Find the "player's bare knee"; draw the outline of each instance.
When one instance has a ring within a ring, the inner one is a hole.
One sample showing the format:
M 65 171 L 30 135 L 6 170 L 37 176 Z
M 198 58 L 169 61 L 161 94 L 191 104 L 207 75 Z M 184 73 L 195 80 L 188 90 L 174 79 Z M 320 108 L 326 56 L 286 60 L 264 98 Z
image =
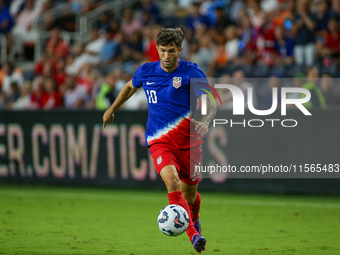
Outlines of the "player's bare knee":
M 169 177 L 165 180 L 164 181 L 167 187 L 169 193 L 172 192 L 180 191 L 181 189 L 181 183 L 179 178 L 175 176 L 170 176 L 172 177 Z

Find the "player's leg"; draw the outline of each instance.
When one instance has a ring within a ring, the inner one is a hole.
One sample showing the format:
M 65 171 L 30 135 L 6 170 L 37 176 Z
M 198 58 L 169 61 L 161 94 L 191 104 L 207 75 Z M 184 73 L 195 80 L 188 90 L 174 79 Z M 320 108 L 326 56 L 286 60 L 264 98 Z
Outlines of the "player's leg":
M 199 214 L 201 200 L 201 197 L 197 190 L 200 177 L 200 173 L 196 171 L 196 166 L 200 165 L 201 159 L 201 155 L 202 151 L 200 146 L 196 146 L 186 150 L 182 150 L 181 157 L 181 171 L 180 173 L 182 184 L 181 184 L 183 195 L 189 205 L 192 219 L 195 224 L 198 220 Z M 200 227 L 198 223 L 199 229 Z
M 189 225 L 186 231 L 195 250 L 200 253 L 205 247 L 206 240 L 202 237 L 199 234 L 195 228 L 191 219 L 190 213 L 190 209 L 186 201 L 183 196 L 181 188 L 181 182 L 178 171 L 180 168 L 180 162 L 178 154 L 177 147 L 170 142 L 168 143 L 160 143 L 150 146 L 150 151 L 154 161 L 156 168 L 157 172 L 162 179 L 165 183 L 168 191 L 169 204 L 176 204 L 181 206 L 188 212 L 189 216 Z
M 206 242 L 205 238 L 201 236 L 201 228 L 200 223 L 198 219 L 199 210 L 200 206 L 200 196 L 197 191 L 200 176 L 199 173 L 195 173 L 195 168 L 201 161 L 201 155 L 202 151 L 200 146 L 184 150 L 181 150 L 180 157 L 180 168 L 181 186 L 183 194 L 190 205 L 189 204 L 190 212 L 190 218 L 196 221 L 194 226 L 198 234 L 193 237 L 192 243 L 196 251 L 200 252 L 205 249 Z
M 167 188 L 168 192 L 169 205 L 170 204 L 176 204 L 181 206 L 188 212 L 189 216 L 189 225 L 186 231 L 190 239 L 191 242 L 192 240 L 194 235 L 198 234 L 193 224 L 192 220 L 190 216 L 190 209 L 183 195 L 181 188 L 181 181 L 178 175 L 178 171 L 174 165 L 165 165 L 160 172 L 160 175 L 164 182 Z
M 199 214 L 201 201 L 201 197 L 199 193 L 197 192 L 198 184 L 193 185 L 189 185 L 183 182 L 181 182 L 181 187 L 183 195 L 189 206 L 190 210 L 191 217 L 194 224 L 194 226 L 198 232 L 202 235 L 201 224 L 200 226 L 199 218 Z

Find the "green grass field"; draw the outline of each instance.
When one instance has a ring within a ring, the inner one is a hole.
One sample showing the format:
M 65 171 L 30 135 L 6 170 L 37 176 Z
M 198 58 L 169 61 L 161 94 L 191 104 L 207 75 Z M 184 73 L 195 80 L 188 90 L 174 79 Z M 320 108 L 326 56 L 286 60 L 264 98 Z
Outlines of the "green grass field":
M 126 254 L 130 255 L 175 254 L 197 254 L 192 247 L 186 234 L 178 237 L 167 237 L 159 231 L 156 220 L 159 212 L 167 203 L 166 191 L 138 191 L 91 189 L 50 188 L 32 187 L 22 188 L 5 186 L 0 188 L 0 254 Z M 340 198 L 324 197 L 308 197 L 222 194 L 202 192 L 201 218 L 203 233 L 207 240 L 207 250 L 203 254 L 334 254 L 340 254 Z

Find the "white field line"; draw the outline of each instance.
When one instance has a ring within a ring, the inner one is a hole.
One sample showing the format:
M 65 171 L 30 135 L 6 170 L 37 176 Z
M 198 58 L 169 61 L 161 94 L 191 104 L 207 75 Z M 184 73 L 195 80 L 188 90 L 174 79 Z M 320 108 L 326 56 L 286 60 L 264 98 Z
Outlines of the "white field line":
M 101 200 L 105 200 L 110 201 L 120 199 L 128 199 L 134 201 L 142 201 L 146 202 L 150 201 L 157 202 L 167 202 L 166 194 L 164 192 L 164 198 L 154 197 L 146 197 L 142 195 L 124 196 L 121 197 L 119 194 L 89 194 L 85 193 L 81 194 L 77 193 L 57 192 L 48 192 L 44 193 L 27 191 L 14 191 L 10 192 L 6 191 L 0 191 L 0 196 L 3 197 L 44 197 L 49 197 L 69 199 Z M 203 204 L 212 204 L 217 205 L 221 204 L 226 205 L 258 206 L 281 207 L 308 208 L 331 209 L 340 209 L 340 204 L 309 203 L 305 202 L 284 202 L 270 201 L 248 200 L 241 199 L 237 200 L 223 199 L 204 199 Z

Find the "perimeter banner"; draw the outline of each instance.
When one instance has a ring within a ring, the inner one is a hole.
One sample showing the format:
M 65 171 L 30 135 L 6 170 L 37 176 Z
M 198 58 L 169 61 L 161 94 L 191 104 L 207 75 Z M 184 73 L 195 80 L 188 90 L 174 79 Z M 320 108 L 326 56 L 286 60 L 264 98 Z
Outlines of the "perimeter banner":
M 116 112 L 114 123 L 102 129 L 102 112 L 94 111 L 31 111 L 24 112 L 2 111 L 0 117 L 0 183 L 31 184 L 86 185 L 95 186 L 141 188 L 160 188 L 164 189 L 164 185 L 157 175 L 151 155 L 145 145 L 145 126 L 148 113 L 143 111 L 131 112 Z M 301 176 L 282 178 L 276 178 L 275 173 L 263 175 L 263 178 L 252 177 L 250 173 L 234 180 L 229 173 L 223 171 L 206 174 L 200 183 L 200 190 L 222 190 L 252 192 L 340 194 L 340 173 L 336 171 L 336 164 L 340 164 L 340 110 L 312 110 L 313 118 L 307 118 L 299 111 L 291 110 L 288 117 L 297 120 L 299 124 L 295 129 L 288 129 L 281 126 L 272 129 L 270 124 L 262 128 L 252 129 L 242 124 L 231 128 L 227 125 L 216 126 L 204 137 L 202 165 L 244 167 L 256 166 L 269 169 L 277 167 L 290 167 L 297 170 L 308 168 L 334 164 L 334 178 L 326 178 L 311 172 L 311 179 L 301 179 Z M 243 124 L 243 118 L 253 118 L 252 114 L 246 111 L 244 116 L 235 117 L 230 110 L 218 111 L 217 119 L 232 119 Z M 274 112 L 271 118 L 280 119 L 280 113 Z
M 145 125 L 147 117 L 147 112 L 117 112 L 114 124 L 110 124 L 103 130 L 102 125 L 102 112 L 94 111 L 33 111 L 31 112 L 2 112 L 0 124 L 0 179 L 5 180 L 32 183 L 86 184 L 129 186 L 133 186 L 135 182 L 142 183 L 146 180 L 145 186 L 149 185 L 158 179 L 152 159 L 145 145 Z

